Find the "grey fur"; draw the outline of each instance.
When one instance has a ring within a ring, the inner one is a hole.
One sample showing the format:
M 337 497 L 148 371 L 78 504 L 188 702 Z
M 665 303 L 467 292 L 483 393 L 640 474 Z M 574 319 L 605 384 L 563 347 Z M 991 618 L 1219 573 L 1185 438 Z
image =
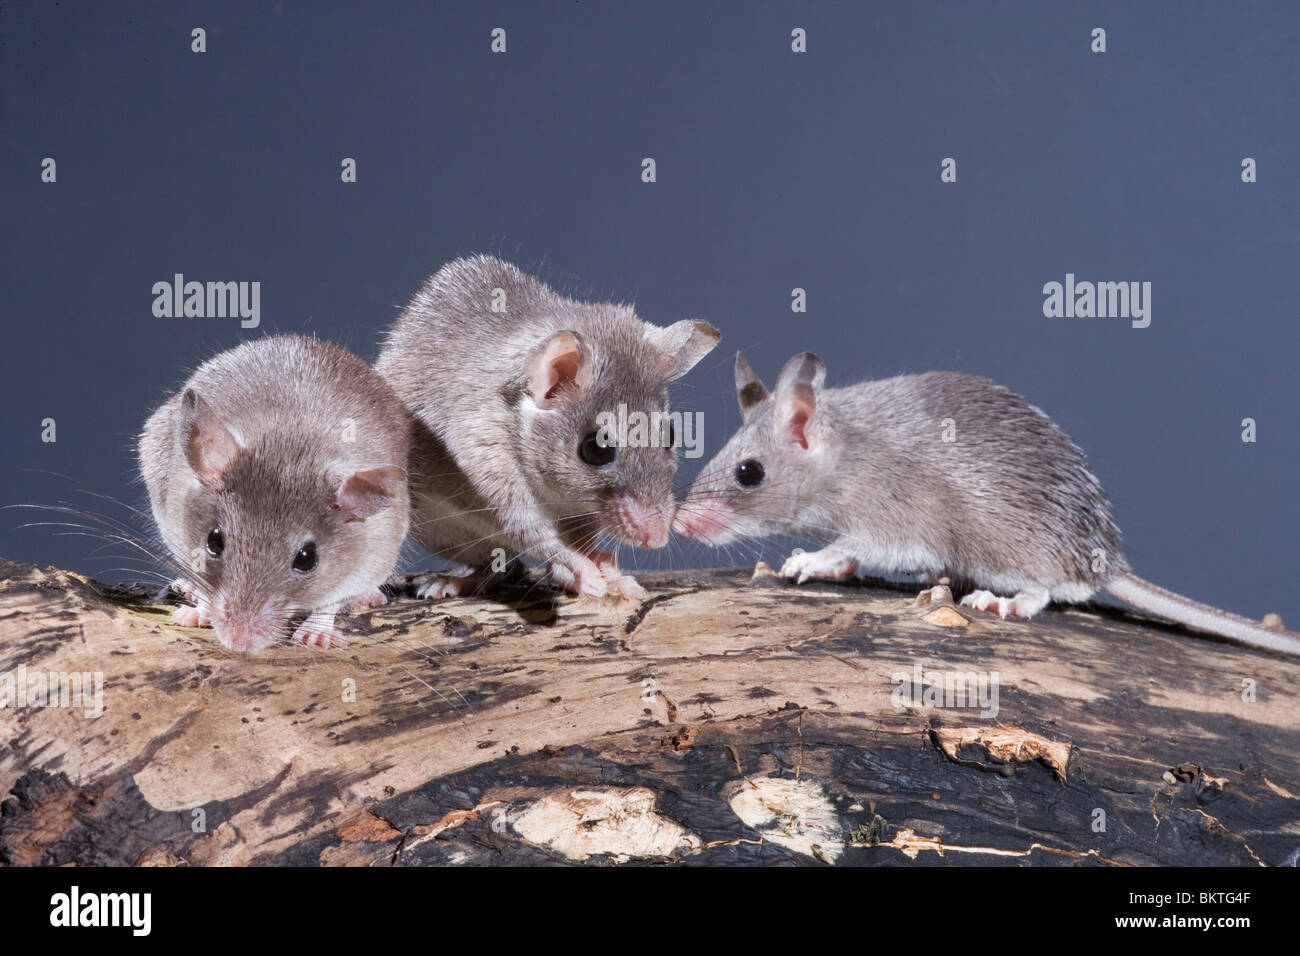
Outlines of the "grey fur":
M 139 442 L 140 465 L 161 537 L 179 565 L 191 570 L 184 584 L 194 590 L 224 645 L 254 651 L 281 637 L 289 619 L 306 611 L 317 631 L 328 631 L 335 609 L 373 593 L 392 570 L 410 521 L 406 475 L 412 420 L 391 389 L 362 360 L 330 344 L 297 335 L 261 338 L 221 353 L 199 367 L 179 391 L 150 416 Z M 204 572 L 193 574 L 193 556 L 216 526 L 223 530 L 226 548 L 218 559 L 204 554 Z M 308 575 L 291 570 L 297 548 L 309 540 L 316 544 L 319 564 Z M 214 461 L 221 466 L 217 475 L 204 466 Z
M 495 549 L 547 559 L 558 584 L 595 595 L 613 586 L 631 595 L 640 592 L 637 584 L 594 551 L 600 532 L 633 544 L 644 544 L 627 513 L 630 506 L 666 535 L 676 506 L 671 493 L 677 458 L 671 449 L 620 447 L 615 462 L 597 470 L 578 457 L 579 442 L 596 427 L 597 413 L 617 411 L 619 404 L 648 413 L 668 410 L 667 383 L 684 374 L 717 343 L 718 332 L 704 322 L 684 321 L 664 329 L 642 322 L 628 305 L 571 301 L 504 261 L 482 256 L 451 261 L 425 283 L 388 331 L 376 366 L 420 422 L 412 458 L 414 536 L 431 552 L 471 567 L 487 567 Z M 578 344 L 580 367 L 574 382 L 548 395 L 538 393 L 530 376 L 550 338 L 563 333 Z
M 1032 614 L 1049 599 L 1076 603 L 1109 586 L 1129 603 L 1198 628 L 1256 645 L 1300 654 L 1300 638 L 1160 591 L 1130 573 L 1110 503 L 1080 449 L 1041 411 L 1008 389 L 985 378 L 949 372 L 909 375 L 834 389 L 824 389 L 825 366 L 817 356 L 805 352 L 789 360 L 770 396 L 739 354 L 736 360 L 736 385 L 744 419 L 741 428 L 696 479 L 679 512 L 676 529 L 714 543 L 778 533 L 812 537 L 827 543 L 822 552 L 793 556 L 783 571 L 791 576 L 846 576 L 862 566 L 889 573 L 915 573 L 948 578 L 1020 599 L 1000 602 L 1000 610 Z M 735 475 L 737 465 L 751 458 L 762 463 L 766 478 L 754 488 L 742 487 Z M 810 406 L 814 410 L 803 428 L 809 447 L 799 444 L 799 420 Z M 976 607 L 997 601 L 986 592 L 977 591 Z M 956 440 L 944 441 L 948 419 Z

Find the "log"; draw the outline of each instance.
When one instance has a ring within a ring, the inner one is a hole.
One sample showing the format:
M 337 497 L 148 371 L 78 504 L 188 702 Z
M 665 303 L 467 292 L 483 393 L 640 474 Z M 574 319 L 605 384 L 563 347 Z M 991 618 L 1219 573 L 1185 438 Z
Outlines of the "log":
M 249 657 L 226 652 L 209 631 L 171 626 L 170 607 L 144 588 L 108 587 L 70 572 L 0 561 L 0 863 L 154 865 L 701 864 L 914 865 L 1294 865 L 1300 849 L 1300 664 L 1100 607 L 1050 609 L 1028 623 L 954 607 L 944 594 L 917 607 L 915 593 L 883 582 L 792 585 L 758 569 L 642 575 L 651 597 L 639 604 L 567 598 L 528 583 L 490 598 L 398 599 L 340 622 L 351 643 L 341 651 L 282 646 Z M 955 699 L 958 674 L 988 681 L 982 705 Z M 90 677 L 79 700 L 72 697 L 74 674 L 100 675 L 103 711 L 96 717 Z M 36 675 L 49 675 L 67 698 L 41 700 Z

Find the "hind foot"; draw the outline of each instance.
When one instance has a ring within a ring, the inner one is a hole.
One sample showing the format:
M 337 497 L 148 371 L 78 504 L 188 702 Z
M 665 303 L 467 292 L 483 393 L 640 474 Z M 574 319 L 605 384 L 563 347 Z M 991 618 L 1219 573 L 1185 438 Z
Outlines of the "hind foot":
M 1043 609 L 1051 601 L 1047 592 L 1029 591 L 1019 591 L 1013 598 L 1000 597 L 987 590 L 978 590 L 964 596 L 960 603 L 977 610 L 990 610 L 998 613 L 1001 618 L 1012 616 L 1029 618 Z
M 450 569 L 413 575 L 410 581 L 417 598 L 436 600 L 441 598 L 466 596 L 478 593 L 495 576 L 488 568 L 478 568 L 470 565 L 454 564 Z

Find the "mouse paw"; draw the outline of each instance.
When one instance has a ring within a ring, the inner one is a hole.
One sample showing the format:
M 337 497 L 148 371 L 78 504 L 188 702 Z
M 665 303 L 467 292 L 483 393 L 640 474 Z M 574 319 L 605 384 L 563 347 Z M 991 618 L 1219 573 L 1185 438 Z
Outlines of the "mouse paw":
M 206 603 L 199 601 L 193 606 L 184 605 L 176 607 L 172 613 L 172 622 L 178 626 L 191 627 L 211 627 L 211 621 L 210 613 Z
M 388 603 L 388 597 L 381 588 L 377 587 L 352 601 L 352 608 L 358 611 L 362 611 L 376 607 L 382 606 Z
M 549 572 L 551 581 L 556 587 L 577 595 L 591 597 L 604 597 L 609 591 L 611 581 L 597 563 L 583 556 L 576 554 L 565 558 L 566 564 L 556 560 L 551 562 Z
M 417 597 L 433 600 L 449 597 L 457 597 L 474 593 L 478 580 L 472 575 L 459 575 L 443 573 L 434 574 L 430 573 L 415 576 L 412 581 Z
M 824 549 L 816 552 L 800 552 L 791 555 L 782 566 L 781 575 L 788 578 L 794 578 L 798 585 L 812 578 L 831 580 L 842 580 L 856 575 L 858 564 L 856 560 L 841 554 L 829 553 Z
M 1001 618 L 1016 616 L 1030 618 L 1049 603 L 1050 597 L 1045 592 L 1019 591 L 1013 598 L 1000 597 L 987 590 L 975 590 L 961 599 L 961 604 L 977 610 L 988 610 L 996 612 Z
M 323 626 L 313 623 L 310 619 L 297 628 L 291 639 L 291 643 L 309 647 L 318 647 L 323 649 L 338 648 L 344 648 L 348 646 L 348 640 L 330 626 Z
M 607 593 L 618 595 L 631 600 L 643 600 L 648 597 L 648 593 L 632 576 L 621 571 L 618 567 L 614 555 L 602 552 L 596 552 L 592 556 L 601 574 L 605 579 L 608 589 Z

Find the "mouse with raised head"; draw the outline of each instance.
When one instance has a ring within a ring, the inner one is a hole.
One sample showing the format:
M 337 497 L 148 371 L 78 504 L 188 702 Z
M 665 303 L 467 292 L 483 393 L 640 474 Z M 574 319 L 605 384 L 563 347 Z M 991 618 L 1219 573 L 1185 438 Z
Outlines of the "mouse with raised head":
M 643 589 L 617 566 L 616 555 L 599 549 L 607 542 L 650 548 L 666 545 L 676 505 L 673 493 L 678 437 L 652 428 L 642 441 L 605 428 L 611 415 L 662 421 L 669 415 L 668 384 L 686 374 L 720 339 L 716 329 L 702 321 L 684 320 L 664 328 L 642 321 L 627 304 L 576 302 L 498 258 L 479 256 L 451 261 L 425 283 L 388 331 L 376 367 L 418 419 L 411 468 L 414 537 L 429 551 L 458 565 L 452 574 L 428 575 L 416 584 L 421 596 L 456 595 L 481 586 L 503 563 L 523 554 L 547 561 L 554 584 L 584 595 L 644 596 Z
M 213 627 L 220 642 L 232 651 L 256 651 L 290 637 L 296 643 L 326 647 L 346 644 L 334 628 L 335 613 L 351 604 L 378 605 L 386 600 L 380 586 L 392 572 L 409 524 L 409 495 L 406 475 L 412 420 L 397 396 L 364 361 L 336 346 L 300 335 L 264 337 L 221 353 L 201 365 L 148 420 L 139 441 L 139 462 L 160 536 L 181 576 L 175 585 L 193 605 L 178 607 L 172 619 L 180 625 Z
M 740 429 L 695 480 L 675 518 L 676 532 L 714 544 L 774 534 L 814 537 L 826 545 L 818 551 L 793 553 L 780 573 L 801 583 L 811 578 L 844 579 L 868 568 L 887 573 L 911 573 L 973 586 L 961 604 L 1006 615 L 1033 616 L 1050 602 L 1082 602 L 1101 589 L 1141 610 L 1248 645 L 1300 655 L 1300 635 L 1213 608 L 1157 587 L 1130 572 L 1110 503 L 1080 450 L 1047 415 L 1010 390 L 982 377 L 949 372 L 934 372 L 870 381 L 844 388 L 824 388 L 826 368 L 818 356 L 804 352 L 787 362 L 771 394 L 738 353 L 735 366 L 736 390 L 743 418 Z

